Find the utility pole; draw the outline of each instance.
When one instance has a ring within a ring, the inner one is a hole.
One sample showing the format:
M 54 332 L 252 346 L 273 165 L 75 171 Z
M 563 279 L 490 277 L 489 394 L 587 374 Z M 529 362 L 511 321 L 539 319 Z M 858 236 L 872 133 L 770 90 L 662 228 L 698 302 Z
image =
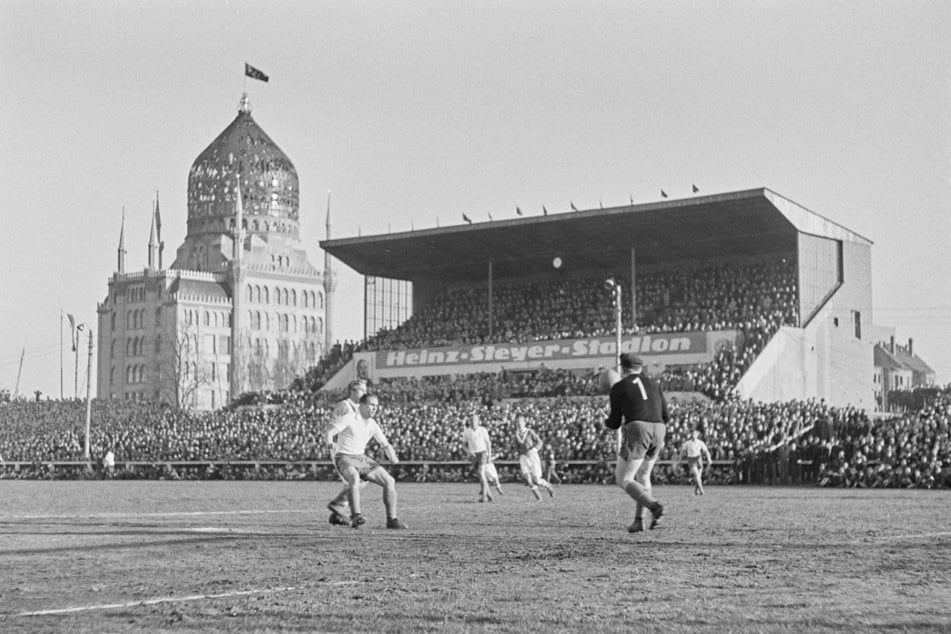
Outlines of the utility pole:
M 86 387 L 86 404 L 84 454 L 87 461 L 90 459 L 90 439 L 91 417 L 91 375 L 93 355 L 93 333 L 90 327 L 88 339 L 88 357 Z

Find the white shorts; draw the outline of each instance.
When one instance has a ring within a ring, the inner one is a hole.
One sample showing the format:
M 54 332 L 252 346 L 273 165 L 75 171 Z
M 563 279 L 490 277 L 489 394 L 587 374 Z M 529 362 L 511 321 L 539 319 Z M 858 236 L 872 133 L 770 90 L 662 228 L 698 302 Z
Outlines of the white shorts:
M 484 471 L 486 478 L 489 482 L 499 482 L 499 476 L 496 468 L 494 464 L 490 462 L 484 466 Z
M 541 462 L 537 450 L 531 449 L 528 453 L 519 455 L 519 461 L 522 473 L 524 477 L 533 477 L 536 479 L 541 479 L 542 475 Z

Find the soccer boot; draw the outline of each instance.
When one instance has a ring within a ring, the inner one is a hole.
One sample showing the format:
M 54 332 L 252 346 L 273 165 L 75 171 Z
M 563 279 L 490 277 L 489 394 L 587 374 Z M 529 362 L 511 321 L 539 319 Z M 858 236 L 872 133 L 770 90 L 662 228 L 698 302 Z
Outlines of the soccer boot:
M 353 528 L 358 528 L 366 523 L 366 520 L 362 514 L 357 513 L 351 516 L 350 525 Z
M 386 523 L 386 529 L 392 529 L 403 530 L 408 529 L 408 526 L 397 518 L 389 518 Z
M 664 508 L 662 504 L 655 501 L 653 505 L 650 508 L 651 513 L 652 517 L 649 527 L 651 530 L 655 529 L 658 525 L 661 519 L 664 514 Z
M 629 533 L 638 533 L 644 531 L 644 527 L 642 518 L 635 518 L 632 524 L 627 529 Z
M 346 508 L 343 506 L 332 502 L 327 505 L 327 507 L 331 514 L 328 522 L 332 525 L 349 526 L 350 522 L 346 516 Z

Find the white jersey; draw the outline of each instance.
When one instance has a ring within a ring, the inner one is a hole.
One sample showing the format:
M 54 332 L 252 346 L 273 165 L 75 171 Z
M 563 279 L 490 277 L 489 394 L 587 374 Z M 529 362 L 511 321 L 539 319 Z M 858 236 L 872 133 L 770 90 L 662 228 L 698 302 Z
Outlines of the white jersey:
M 365 453 L 367 445 L 372 437 L 382 446 L 389 446 L 387 440 L 381 429 L 373 418 L 364 418 L 358 411 L 348 415 L 342 416 L 335 420 L 328 432 L 328 436 L 336 435 L 335 453 L 351 455 L 361 455 Z
M 463 438 L 467 445 L 468 450 L 471 454 L 475 454 L 488 451 L 490 441 L 486 428 L 480 426 L 474 429 L 470 428 L 466 428 L 463 433 Z
M 683 442 L 682 450 L 685 456 L 690 459 L 695 459 L 699 458 L 703 455 L 710 455 L 706 445 L 703 441 L 698 439 L 696 440 L 691 439 Z

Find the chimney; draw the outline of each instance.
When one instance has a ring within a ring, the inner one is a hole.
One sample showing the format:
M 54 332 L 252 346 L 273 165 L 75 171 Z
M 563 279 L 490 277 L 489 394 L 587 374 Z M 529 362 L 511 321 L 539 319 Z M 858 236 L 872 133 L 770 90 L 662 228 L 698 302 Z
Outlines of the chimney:
M 889 349 L 890 353 L 893 354 L 895 353 L 895 338 L 893 334 L 890 338 Z
M 908 352 L 909 356 L 914 356 L 913 345 L 913 339 L 909 337 L 908 344 Z

